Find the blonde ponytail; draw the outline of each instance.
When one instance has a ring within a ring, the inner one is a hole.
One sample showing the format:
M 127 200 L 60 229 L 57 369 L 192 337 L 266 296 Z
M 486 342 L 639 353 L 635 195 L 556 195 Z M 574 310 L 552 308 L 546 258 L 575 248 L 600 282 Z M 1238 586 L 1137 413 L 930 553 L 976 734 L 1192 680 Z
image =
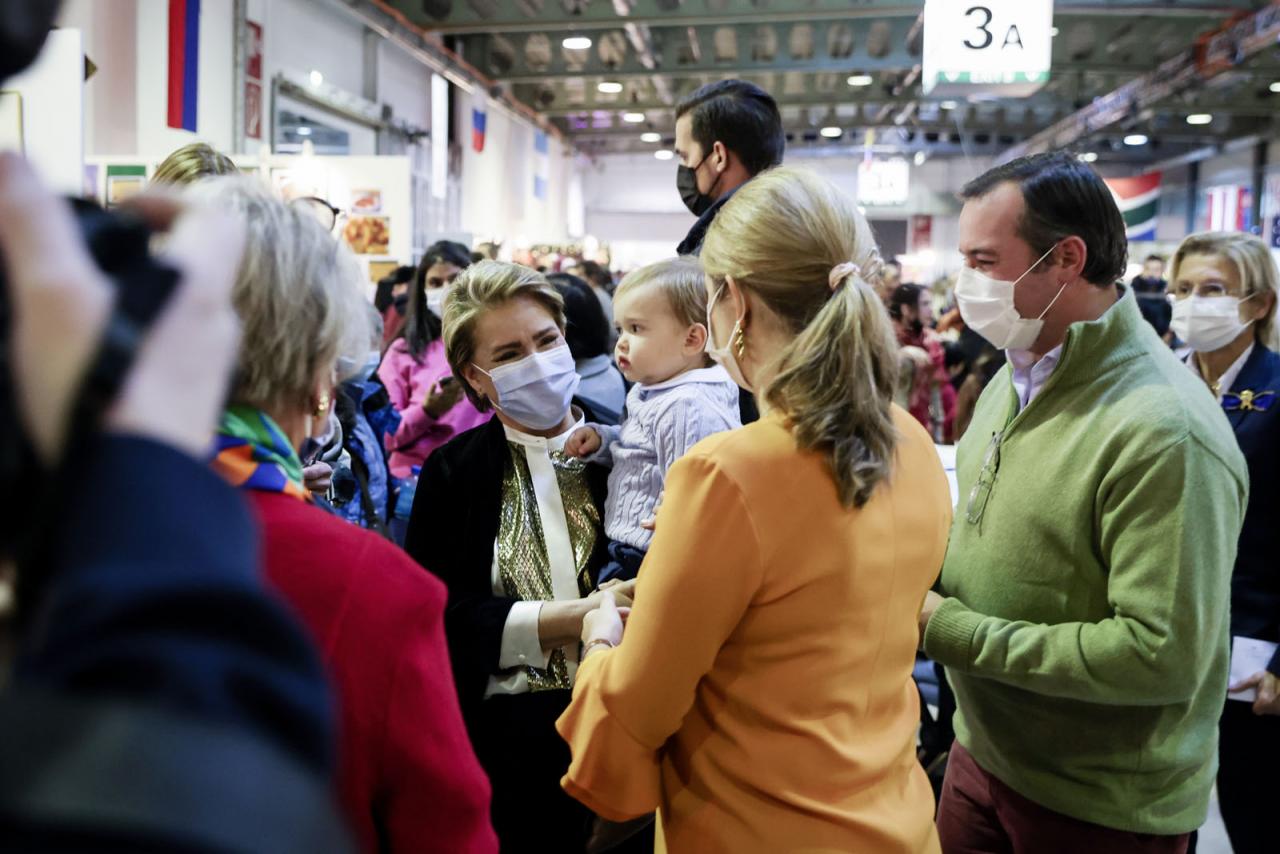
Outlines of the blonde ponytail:
M 703 266 L 714 281 L 731 275 L 740 286 L 759 297 L 795 335 L 773 364 L 773 378 L 762 393 L 770 406 L 786 414 L 799 447 L 825 454 L 843 505 L 861 508 L 890 473 L 897 440 L 891 409 L 897 377 L 897 346 L 886 311 L 867 279 L 875 277 L 880 261 L 868 224 L 849 198 L 825 180 L 805 170 L 785 167 L 765 172 L 738 190 L 717 216 L 708 233 L 702 253 Z

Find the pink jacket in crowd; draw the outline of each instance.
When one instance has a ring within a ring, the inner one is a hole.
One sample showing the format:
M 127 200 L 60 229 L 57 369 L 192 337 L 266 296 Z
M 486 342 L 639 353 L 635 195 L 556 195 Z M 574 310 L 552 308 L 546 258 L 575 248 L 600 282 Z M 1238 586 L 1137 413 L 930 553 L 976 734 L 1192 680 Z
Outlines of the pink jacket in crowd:
M 409 478 L 413 466 L 420 466 L 432 452 L 456 436 L 488 421 L 493 415 L 479 412 L 465 396 L 449 411 L 435 420 L 422 408 L 429 392 L 441 379 L 452 374 L 446 359 L 444 340 L 436 340 L 427 347 L 420 361 L 413 358 L 404 339 L 398 339 L 388 349 L 378 372 L 392 403 L 403 418 L 395 434 L 384 437 L 390 456 L 389 464 L 392 477 Z

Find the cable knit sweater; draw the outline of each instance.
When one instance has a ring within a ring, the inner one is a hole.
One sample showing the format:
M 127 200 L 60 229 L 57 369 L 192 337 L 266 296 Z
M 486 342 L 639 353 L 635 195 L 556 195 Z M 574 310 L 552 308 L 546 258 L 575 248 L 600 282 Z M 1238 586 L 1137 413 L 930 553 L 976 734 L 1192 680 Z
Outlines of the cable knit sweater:
M 635 384 L 627 398 L 627 417 L 621 428 L 592 424 L 602 438 L 602 448 L 591 460 L 611 467 L 605 511 L 605 527 L 608 538 L 639 549 L 647 549 L 653 534 L 639 524 L 654 515 L 669 467 L 701 440 L 712 434 L 741 427 L 738 405 L 738 387 L 721 366 L 687 371 L 668 381 L 650 386 Z

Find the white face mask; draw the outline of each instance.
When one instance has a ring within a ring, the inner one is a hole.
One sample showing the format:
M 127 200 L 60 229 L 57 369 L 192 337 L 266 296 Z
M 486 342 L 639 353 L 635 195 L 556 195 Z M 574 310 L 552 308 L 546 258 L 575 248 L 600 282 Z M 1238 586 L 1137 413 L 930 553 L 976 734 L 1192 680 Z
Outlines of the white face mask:
M 736 322 L 725 345 L 721 347 L 715 346 L 715 336 L 712 330 L 711 316 L 714 307 L 727 285 L 722 285 L 715 295 L 708 303 L 706 324 L 707 336 L 704 352 L 715 362 L 726 369 L 737 384 L 746 391 L 752 391 L 751 385 L 747 381 L 735 356 L 732 351 L 731 345 L 741 326 L 741 318 Z
M 568 413 L 571 402 L 581 382 L 571 352 L 566 344 L 552 350 L 535 353 L 514 363 L 500 366 L 489 372 L 476 368 L 489 376 L 494 383 L 498 398 L 494 405 L 518 424 L 537 431 L 549 430 L 560 424 Z
M 426 306 L 430 312 L 440 319 L 442 319 L 443 308 L 445 300 L 452 287 L 447 285 L 439 288 L 429 288 L 425 289 Z
M 1254 295 L 1241 299 L 1231 296 L 1209 297 L 1190 296 L 1173 303 L 1171 327 L 1177 336 L 1195 351 L 1205 353 L 1221 349 L 1236 339 L 1254 320 L 1241 322 L 1239 310 L 1240 305 Z
M 1038 318 L 1032 319 L 1021 318 L 1014 305 L 1014 288 L 1056 249 L 1056 244 L 1014 282 L 999 281 L 967 266 L 962 269 L 957 281 L 955 293 L 962 318 L 967 325 L 997 348 L 1008 350 L 1027 350 L 1036 342 L 1044 326 L 1043 319 L 1065 290 L 1066 282 Z

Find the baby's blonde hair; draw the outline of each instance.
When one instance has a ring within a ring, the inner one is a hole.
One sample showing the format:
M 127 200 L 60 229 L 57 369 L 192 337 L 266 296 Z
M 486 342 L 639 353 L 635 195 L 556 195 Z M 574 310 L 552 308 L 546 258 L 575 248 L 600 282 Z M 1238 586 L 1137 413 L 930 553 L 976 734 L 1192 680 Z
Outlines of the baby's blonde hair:
M 898 349 L 885 308 L 869 282 L 876 280 L 881 264 L 871 228 L 850 197 L 825 179 L 803 169 L 782 166 L 759 175 L 739 189 L 718 214 L 708 231 L 701 257 L 708 276 L 722 285 L 731 276 L 740 288 L 762 300 L 792 338 L 774 363 L 774 378 L 762 392 L 771 406 L 788 416 L 799 447 L 821 452 L 828 460 L 843 505 L 860 508 L 889 475 L 898 437 L 891 412 L 898 372 Z M 834 284 L 835 269 L 843 264 L 857 265 L 842 269 Z
M 627 275 L 618 286 L 614 295 L 615 301 L 628 292 L 642 287 L 653 286 L 661 291 L 678 320 L 686 326 L 706 324 L 707 298 L 704 272 L 698 258 L 686 257 L 676 257 L 644 266 Z

